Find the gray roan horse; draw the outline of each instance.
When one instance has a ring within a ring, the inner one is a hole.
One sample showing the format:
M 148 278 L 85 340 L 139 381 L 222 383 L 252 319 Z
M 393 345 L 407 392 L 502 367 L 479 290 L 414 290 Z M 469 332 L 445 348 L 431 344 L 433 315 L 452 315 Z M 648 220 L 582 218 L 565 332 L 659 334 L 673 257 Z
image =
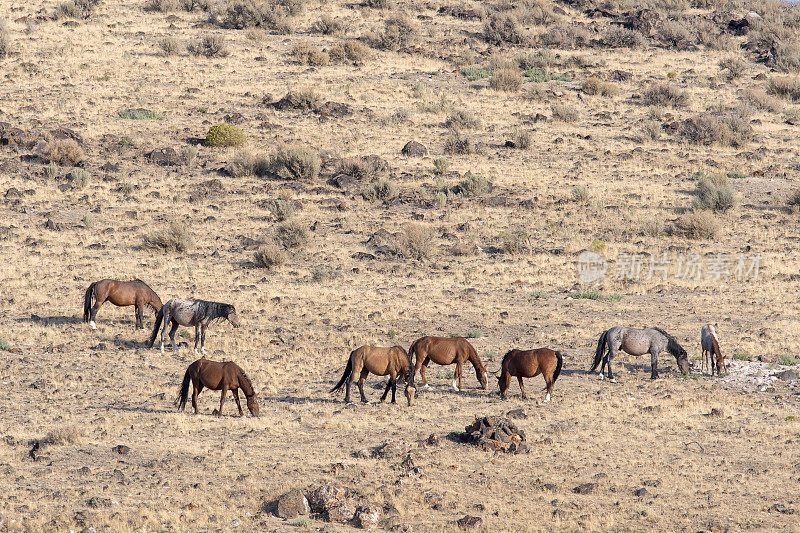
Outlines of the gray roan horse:
M 158 313 L 148 346 L 152 347 L 154 343 L 160 327 L 161 327 L 161 339 L 160 350 L 164 353 L 164 339 L 168 323 L 172 325 L 169 336 L 173 350 L 178 351 L 174 337 L 179 325 L 195 327 L 195 342 L 194 351 L 198 352 L 198 342 L 200 346 L 200 351 L 205 354 L 204 344 L 206 329 L 212 320 L 221 319 L 226 319 L 235 327 L 240 326 L 234 306 L 229 304 L 202 300 L 185 300 L 174 298 L 166 302 Z
M 603 370 L 608 363 L 608 379 L 615 383 L 612 373 L 611 362 L 618 351 L 622 350 L 631 355 L 637 356 L 649 353 L 651 358 L 651 379 L 658 379 L 658 355 L 665 350 L 675 356 L 678 367 L 683 374 L 688 374 L 690 366 L 687 353 L 673 337 L 660 328 L 654 328 L 638 329 L 620 326 L 615 326 L 604 332 L 599 339 L 593 364 L 589 372 L 594 372 L 603 360 L 600 369 L 600 379 L 604 379 Z

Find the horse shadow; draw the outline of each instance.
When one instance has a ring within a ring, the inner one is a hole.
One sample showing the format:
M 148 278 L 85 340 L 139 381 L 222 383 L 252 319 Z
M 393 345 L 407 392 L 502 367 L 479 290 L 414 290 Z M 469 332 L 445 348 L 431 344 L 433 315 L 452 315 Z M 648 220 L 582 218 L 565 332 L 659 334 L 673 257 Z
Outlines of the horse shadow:
M 75 316 L 41 316 L 36 314 L 32 314 L 28 317 L 18 318 L 15 320 L 20 323 L 27 323 L 40 324 L 45 326 L 58 325 L 74 325 L 81 324 L 83 321 L 81 317 Z

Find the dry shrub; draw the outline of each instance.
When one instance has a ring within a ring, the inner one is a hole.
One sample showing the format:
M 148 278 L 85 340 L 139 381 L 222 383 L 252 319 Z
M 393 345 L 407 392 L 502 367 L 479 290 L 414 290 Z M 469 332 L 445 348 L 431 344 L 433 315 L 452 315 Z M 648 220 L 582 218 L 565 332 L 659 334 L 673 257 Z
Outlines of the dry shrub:
M 450 155 L 468 155 L 474 153 L 475 147 L 469 136 L 459 131 L 453 130 L 445 141 L 444 152 Z
M 577 108 L 566 103 L 557 102 L 552 104 L 551 105 L 551 109 L 553 120 L 561 122 L 571 123 L 576 121 L 579 117 L 579 111 Z
M 292 222 L 287 222 L 277 225 L 273 229 L 273 237 L 276 243 L 280 244 L 284 249 L 294 249 L 304 246 L 308 240 L 308 234 L 306 229 L 298 223 Z
M 505 43 L 514 44 L 525 44 L 530 40 L 527 33 L 522 27 L 516 16 L 512 13 L 495 13 L 484 23 L 483 32 L 484 37 L 487 42 L 498 45 Z
M 476 197 L 485 194 L 489 191 L 489 183 L 482 175 L 474 174 L 468 172 L 466 178 L 460 182 L 453 192 L 455 192 L 463 197 Z
M 364 6 L 365 5 L 372 8 L 379 9 L 388 9 L 392 7 L 392 3 L 391 0 L 365 0 Z
M 227 57 L 229 53 L 224 37 L 220 35 L 209 34 L 199 40 L 189 44 L 187 47 L 188 52 L 196 56 L 204 56 L 208 58 L 217 57 Z
M 178 0 L 148 0 L 144 8 L 147 11 L 166 13 L 178 9 Z
M 513 132 L 512 137 L 512 141 L 514 145 L 514 148 L 525 150 L 530 148 L 532 144 L 532 138 L 530 132 L 518 129 Z
M 244 29 L 256 27 L 267 28 L 279 34 L 288 34 L 292 32 L 292 28 L 289 18 L 299 13 L 302 9 L 302 2 L 295 0 L 280 0 L 267 2 L 263 0 L 238 0 L 228 3 L 224 13 L 220 20 L 223 27 L 234 29 Z
M 293 50 L 293 55 L 300 63 L 312 66 L 324 66 L 328 64 L 330 60 L 328 53 L 321 49 L 315 47 L 306 42 L 301 43 L 297 43 Z
M 367 156 L 362 156 L 350 157 L 340 160 L 337 166 L 337 173 L 344 174 L 350 176 L 360 181 L 370 182 L 378 179 L 388 173 L 389 169 L 387 162 L 378 156 L 372 155 Z
M 781 100 L 769 94 L 761 88 L 752 88 L 750 89 L 746 89 L 742 94 L 742 100 L 747 103 L 761 110 L 768 111 L 774 113 L 780 113 L 783 109 L 783 104 Z
M 757 59 L 768 66 L 784 72 L 797 72 L 800 68 L 800 45 L 797 40 L 796 29 L 784 25 L 783 21 L 772 20 L 774 21 L 764 21 L 756 25 L 756 28 L 748 33 L 748 41 L 745 47 L 754 52 Z
M 737 57 L 732 57 L 720 60 L 719 66 L 722 70 L 726 70 L 725 77 L 729 80 L 733 80 L 742 76 L 747 69 L 748 63 Z
M 687 92 L 669 83 L 662 82 L 658 82 L 652 84 L 643 91 L 642 98 L 643 104 L 654 106 L 667 106 L 677 108 L 683 108 L 687 106 L 689 98 Z
M 5 58 L 11 51 L 11 40 L 9 31 L 5 20 L 0 19 L 0 59 Z
M 398 186 L 393 182 L 388 180 L 382 179 L 373 184 L 364 191 L 363 195 L 366 200 L 376 200 L 389 201 L 398 197 Z
M 610 48 L 641 48 L 648 42 L 643 34 L 638 31 L 629 29 L 619 26 L 613 26 L 604 33 L 601 39 L 603 46 Z
M 768 93 L 796 102 L 800 100 L 800 77 L 796 76 L 776 76 L 769 79 L 767 87 Z
M 48 432 L 42 442 L 46 444 L 55 445 L 75 444 L 85 435 L 84 430 L 77 426 L 73 425 L 66 425 L 64 426 L 57 427 Z
M 145 248 L 154 249 L 161 249 L 165 251 L 185 252 L 193 246 L 193 240 L 185 225 L 173 221 L 166 229 L 160 230 L 155 230 L 149 234 L 143 236 L 143 244 Z
M 369 48 L 361 42 L 354 40 L 344 40 L 333 44 L 328 51 L 330 58 L 335 62 L 351 61 L 355 63 L 362 63 L 371 58 L 371 52 Z
M 474 129 L 480 127 L 481 123 L 480 117 L 471 111 L 464 109 L 455 109 L 449 114 L 445 122 L 446 127 L 457 129 Z
M 494 71 L 490 80 L 490 87 L 495 90 L 510 92 L 515 92 L 519 91 L 523 83 L 523 76 L 515 68 L 503 68 Z
M 312 89 L 308 88 L 306 89 L 301 89 L 287 93 L 283 100 L 287 102 L 289 107 L 300 110 L 313 111 L 319 108 L 323 101 L 321 96 L 315 91 Z
M 733 147 L 741 147 L 747 144 L 752 136 L 752 129 L 747 119 L 735 111 L 716 114 L 705 113 L 684 121 L 679 129 L 680 135 L 692 143 L 705 145 L 718 144 Z
M 55 19 L 68 18 L 83 20 L 89 19 L 93 12 L 95 7 L 99 4 L 99 0 L 68 0 L 58 5 L 54 17 Z
M 520 23 L 528 25 L 549 25 L 557 21 L 557 17 L 552 8 L 552 3 L 542 0 L 522 0 L 523 1 L 508 2 L 514 9 L 515 16 Z
M 557 61 L 556 54 L 547 48 L 542 48 L 535 51 L 525 51 L 516 56 L 516 61 L 517 65 L 521 70 L 525 71 L 536 68 L 544 70 L 548 69 L 554 66 Z
M 591 95 L 598 95 L 610 97 L 617 95 L 619 91 L 619 87 L 614 83 L 602 81 L 599 77 L 594 76 L 589 78 L 588 78 L 583 82 L 582 89 L 584 93 Z
M 290 219 L 294 214 L 295 209 L 294 205 L 291 201 L 280 199 L 275 199 L 269 206 L 269 210 L 273 216 L 279 223 Z
M 254 252 L 254 262 L 256 266 L 263 268 L 272 269 L 283 265 L 287 259 L 287 254 L 281 247 L 273 243 L 270 243 L 260 246 L 259 249 Z
M 343 32 L 342 24 L 336 19 L 324 13 L 318 20 L 313 23 L 310 29 L 311 33 L 317 33 L 325 35 L 338 35 Z
M 690 28 L 685 25 L 681 22 L 673 20 L 667 20 L 658 27 L 656 33 L 656 38 L 667 47 L 672 48 L 676 48 L 680 50 L 685 49 L 694 44 L 697 39 L 697 34 Z
M 698 181 L 696 195 L 693 201 L 692 205 L 695 210 L 709 209 L 715 212 L 725 212 L 735 206 L 736 202 L 735 194 L 733 190 L 730 186 L 727 177 L 723 175 L 715 176 L 703 176 Z
M 539 36 L 539 44 L 544 46 L 564 50 L 575 49 L 588 46 L 591 40 L 591 33 L 583 25 L 575 24 L 558 23 L 551 26 Z
M 675 223 L 673 230 L 675 234 L 691 239 L 710 239 L 716 236 L 719 229 L 718 223 L 712 211 L 691 211 L 681 216 Z
M 271 172 L 281 178 L 291 180 L 300 180 L 313 181 L 318 177 L 321 165 L 321 160 L 317 152 L 299 145 L 280 146 L 272 156 L 270 162 Z
M 418 223 L 412 223 L 405 226 L 400 251 L 402 256 L 413 259 L 421 260 L 428 257 L 432 254 L 434 247 L 434 236 L 433 231 L 430 226 Z
M 642 124 L 640 130 L 642 140 L 646 140 L 655 141 L 659 140 L 663 129 L 661 123 L 656 120 L 645 120 Z
M 81 147 L 75 140 L 67 138 L 68 139 L 54 139 L 48 142 L 39 154 L 42 159 L 47 162 L 52 162 L 62 166 L 76 166 L 83 162 L 86 158 L 84 150 Z
M 406 48 L 412 44 L 416 39 L 418 31 L 416 27 L 408 16 L 402 13 L 390 17 L 385 20 L 383 31 L 376 35 L 369 36 L 368 40 L 373 47 L 384 50 L 391 50 L 395 51 Z
M 164 56 L 169 56 L 174 55 L 180 53 L 181 49 L 180 41 L 173 37 L 168 36 L 158 41 L 158 45 L 162 52 Z
M 789 192 L 786 197 L 786 202 L 790 209 L 794 211 L 800 209 L 800 189 L 795 189 Z
M 263 154 L 256 154 L 247 148 L 243 148 L 235 152 L 227 167 L 228 173 L 233 177 L 243 177 L 252 175 L 263 176 L 269 174 L 270 164 L 269 158 Z

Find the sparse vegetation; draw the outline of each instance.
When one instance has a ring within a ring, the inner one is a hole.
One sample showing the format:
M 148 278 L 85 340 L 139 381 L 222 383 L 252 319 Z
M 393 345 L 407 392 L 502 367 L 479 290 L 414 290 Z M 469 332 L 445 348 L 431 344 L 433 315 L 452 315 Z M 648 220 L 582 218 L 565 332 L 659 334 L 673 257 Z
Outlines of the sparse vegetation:
M 705 113 L 683 121 L 679 131 L 680 135 L 692 143 L 706 145 L 717 144 L 739 148 L 747 144 L 752 136 L 752 129 L 748 119 L 735 110 L 713 114 Z
M 328 53 L 319 48 L 314 47 L 307 42 L 303 42 L 295 45 L 293 52 L 294 57 L 301 63 L 312 66 L 324 66 L 328 64 L 330 60 L 330 57 Z
M 421 260 L 429 257 L 432 253 L 434 248 L 433 233 L 432 229 L 427 225 L 419 223 L 410 223 L 404 227 L 402 246 L 400 250 L 402 256 L 413 259 Z
M 180 43 L 175 37 L 168 36 L 158 41 L 158 45 L 162 52 L 164 56 L 169 56 L 174 55 L 180 53 L 182 47 Z
M 312 33 L 317 33 L 325 35 L 339 35 L 342 31 L 342 24 L 336 19 L 327 14 L 323 14 L 319 19 L 312 24 L 311 29 Z
M 594 76 L 589 78 L 588 78 L 583 82 L 582 89 L 584 93 L 591 95 L 600 95 L 608 97 L 616 96 L 619 91 L 619 87 L 614 83 L 602 81 L 600 78 Z
M 774 76 L 769 79 L 767 87 L 768 93 L 790 100 L 794 102 L 800 101 L 800 78 L 797 76 Z
M 122 119 L 139 120 L 161 120 L 165 117 L 159 113 L 148 109 L 139 108 L 135 109 L 126 109 L 118 111 L 117 116 Z
M 381 32 L 373 34 L 367 37 L 367 41 L 374 47 L 379 49 L 396 51 L 408 47 L 416 40 L 418 32 L 416 26 L 409 17 L 402 13 L 400 14 L 391 16 L 384 21 L 384 28 Z
M 8 30 L 7 24 L 4 19 L 0 19 L 0 59 L 7 57 L 11 51 L 11 40 L 10 33 Z
M 294 215 L 295 209 L 294 205 L 291 201 L 280 199 L 276 199 L 269 205 L 269 209 L 272 215 L 279 223 L 290 219 Z
M 188 52 L 195 56 L 203 56 L 209 58 L 220 57 L 226 57 L 230 54 L 226 43 L 224 37 L 220 35 L 211 34 L 191 43 L 187 47 Z
M 342 174 L 350 176 L 360 181 L 364 181 L 369 182 L 374 181 L 388 173 L 388 166 L 384 160 L 377 156 L 362 156 L 358 157 L 351 157 L 340 160 L 337 171 Z
M 4 339 L 0 337 L 0 351 L 10 351 L 13 346 L 13 345 Z
M 703 177 L 698 181 L 696 195 L 692 204 L 694 209 L 708 209 L 718 212 L 725 212 L 734 207 L 736 200 L 734 192 L 730 186 L 726 177 L 721 175 L 710 177 Z
M 288 250 L 302 247 L 308 242 L 308 232 L 300 223 L 294 222 L 285 222 L 275 226 L 273 230 L 275 242 L 279 244 L 284 248 Z
M 445 141 L 444 150 L 446 154 L 453 155 L 467 155 L 471 154 L 476 150 L 473 143 L 469 136 L 464 133 L 457 131 L 452 131 Z
M 502 68 L 494 71 L 490 80 L 490 87 L 496 90 L 508 92 L 518 92 L 522 86 L 523 80 L 522 76 L 516 69 L 510 68 Z
M 555 75 L 550 73 L 543 68 L 537 67 L 533 67 L 526 70 L 524 74 L 530 81 L 537 83 L 542 83 L 554 80 L 561 81 L 570 81 L 569 76 L 565 74 Z
M 298 145 L 289 145 L 280 147 L 272 154 L 270 164 L 271 172 L 282 179 L 313 181 L 319 176 L 321 161 L 317 152 L 311 149 Z
M 160 249 L 169 252 L 184 252 L 190 249 L 194 244 L 193 240 L 186 226 L 177 222 L 173 222 L 163 229 L 156 229 L 150 233 L 143 236 L 143 243 L 145 248 L 154 249 Z
M 40 153 L 40 157 L 47 162 L 63 166 L 77 166 L 85 160 L 86 156 L 82 147 L 74 140 L 70 138 L 54 139 L 46 144 Z
M 480 118 L 474 113 L 468 110 L 462 109 L 456 109 L 450 113 L 445 122 L 446 127 L 458 129 L 472 129 L 479 128 L 481 124 Z
M 619 294 L 614 293 L 610 294 L 603 293 L 595 289 L 576 291 L 569 293 L 569 297 L 576 299 L 587 299 L 608 302 L 615 302 L 621 300 L 622 296 Z
M 438 175 L 444 174 L 448 169 L 450 165 L 449 161 L 446 158 L 440 157 L 433 160 L 434 169 L 434 173 Z
M 579 112 L 577 108 L 566 103 L 556 102 L 551 105 L 551 109 L 553 120 L 561 122 L 571 123 L 577 121 L 579 116 Z
M 254 262 L 256 266 L 268 269 L 274 269 L 286 263 L 287 259 L 286 252 L 279 246 L 273 243 L 269 243 L 259 247 L 259 249 L 254 252 Z
M 800 359 L 792 355 L 786 354 L 782 354 L 777 357 L 778 364 L 786 366 L 791 366 L 800 365 Z
M 477 81 L 481 79 L 489 78 L 492 74 L 492 70 L 487 68 L 470 67 L 461 70 L 462 75 L 469 81 Z
M 643 104 L 662 107 L 685 108 L 688 104 L 689 98 L 687 92 L 677 87 L 671 83 L 660 82 L 649 85 L 643 92 L 642 97 Z
M 603 35 L 601 39 L 603 46 L 610 48 L 641 48 L 647 43 L 647 39 L 640 31 L 632 30 L 619 26 L 611 26 Z
M 54 19 L 69 18 L 79 20 L 86 20 L 90 18 L 94 11 L 100 0 L 68 0 L 59 4 L 56 10 Z
M 458 194 L 459 194 L 465 197 L 476 197 L 487 193 L 489 189 L 489 183 L 484 177 L 478 174 L 468 173 L 465 179 L 460 182 L 457 187 Z
M 484 25 L 483 30 L 484 37 L 487 42 L 498 45 L 505 43 L 521 45 L 528 42 L 530 38 L 513 13 L 503 12 L 505 13 L 495 13 L 491 15 Z
M 398 196 L 398 187 L 393 181 L 382 179 L 373 184 L 365 190 L 364 195 L 365 199 L 370 200 L 375 200 L 388 201 L 392 200 Z
M 472 338 L 479 338 L 483 336 L 482 330 L 474 328 L 471 328 L 466 331 L 464 337 L 469 339 Z
M 370 59 L 372 53 L 368 47 L 359 41 L 353 40 L 344 40 L 333 44 L 329 49 L 328 53 L 332 61 L 339 62 L 350 61 L 357 64 L 361 64 Z
M 49 431 L 42 442 L 46 444 L 60 446 L 68 444 L 75 444 L 83 437 L 84 431 L 79 427 L 75 425 L 62 425 Z

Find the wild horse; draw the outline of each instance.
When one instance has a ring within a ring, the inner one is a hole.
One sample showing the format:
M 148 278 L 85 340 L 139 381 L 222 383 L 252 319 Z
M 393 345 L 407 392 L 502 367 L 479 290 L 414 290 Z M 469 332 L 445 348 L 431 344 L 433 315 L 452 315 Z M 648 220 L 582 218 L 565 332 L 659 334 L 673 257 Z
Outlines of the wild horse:
M 602 333 L 598 341 L 594 360 L 590 372 L 594 372 L 602 361 L 600 369 L 600 378 L 604 379 L 603 370 L 608 363 L 608 379 L 615 383 L 612 373 L 611 362 L 618 351 L 622 350 L 631 355 L 637 356 L 649 353 L 651 357 L 651 379 L 658 379 L 658 355 L 664 350 L 676 357 L 676 362 L 682 374 L 687 374 L 690 369 L 687 352 L 673 337 L 660 328 L 651 328 L 639 329 L 620 326 L 615 326 Z
M 84 301 L 84 322 L 88 322 L 92 329 L 96 329 L 95 317 L 98 311 L 106 300 L 117 306 L 135 306 L 135 329 L 144 329 L 143 320 L 143 309 L 148 306 L 152 308 L 155 314 L 161 310 L 162 306 L 161 300 L 158 296 L 147 284 L 140 280 L 124 281 L 106 279 L 92 283 L 85 292 Z
M 221 390 L 220 405 L 217 416 L 221 416 L 227 391 L 231 391 L 234 397 L 240 417 L 244 414 L 239 400 L 238 389 L 241 388 L 246 397 L 247 406 L 252 416 L 259 416 L 259 408 L 252 385 L 250 380 L 239 366 L 232 362 L 220 362 L 212 361 L 202 358 L 190 364 L 185 373 L 176 403 L 180 411 L 184 410 L 188 397 L 188 390 L 190 382 L 193 384 L 192 405 L 195 414 L 198 414 L 197 397 L 204 387 L 213 390 Z
M 229 304 L 202 300 L 185 300 L 174 298 L 166 302 L 158 313 L 148 346 L 152 348 L 163 320 L 160 349 L 164 353 L 164 339 L 168 324 L 172 325 L 169 336 L 173 350 L 178 351 L 174 337 L 179 325 L 195 327 L 195 342 L 194 351 L 198 352 L 198 342 L 200 346 L 200 351 L 205 354 L 204 344 L 206 329 L 212 321 L 226 319 L 236 328 L 240 325 L 236 311 L 233 305 Z

